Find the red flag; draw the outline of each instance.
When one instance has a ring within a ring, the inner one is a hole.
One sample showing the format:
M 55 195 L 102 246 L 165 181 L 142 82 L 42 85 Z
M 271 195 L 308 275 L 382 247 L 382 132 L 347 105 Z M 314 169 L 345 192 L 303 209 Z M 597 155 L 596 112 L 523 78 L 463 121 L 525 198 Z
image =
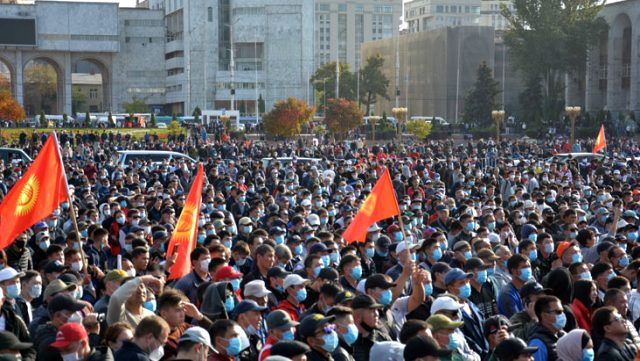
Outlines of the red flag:
M 604 130 L 604 125 L 602 125 L 599 132 L 594 145 L 593 152 L 595 154 L 606 147 L 606 142 Z
M 174 250 L 177 246 L 178 257 L 170 270 L 169 280 L 181 278 L 188 274 L 191 270 L 190 257 L 191 252 L 195 247 L 198 230 L 198 223 L 201 206 L 203 184 L 204 178 L 202 165 L 199 164 L 198 171 L 191 188 L 184 207 L 178 220 L 167 250 L 167 259 L 171 258 Z
M 28 169 L 8 193 L 0 205 L 0 249 L 4 249 L 13 242 L 15 238 L 34 224 L 52 214 L 59 204 L 69 199 L 62 160 L 55 135 L 50 135 L 36 158 Z
M 356 241 L 364 242 L 368 228 L 375 223 L 381 220 L 395 216 L 400 214 L 400 211 L 388 170 L 387 169 L 375 185 L 349 226 L 345 231 L 342 236 L 348 243 L 352 243 Z

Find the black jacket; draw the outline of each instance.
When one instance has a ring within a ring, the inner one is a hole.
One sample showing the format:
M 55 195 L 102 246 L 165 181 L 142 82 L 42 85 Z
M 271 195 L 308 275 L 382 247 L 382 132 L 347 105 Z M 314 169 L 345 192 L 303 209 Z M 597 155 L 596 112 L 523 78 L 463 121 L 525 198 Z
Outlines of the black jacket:
M 145 352 L 138 346 L 134 343 L 130 341 L 124 341 L 122 346 L 114 355 L 114 361 L 150 361 L 149 355 Z
M 534 326 L 528 339 L 528 343 L 535 339 L 539 339 L 545 344 L 547 351 L 548 358 L 546 359 L 549 361 L 554 361 L 558 359 L 557 352 L 557 343 L 558 339 L 564 335 L 564 331 L 560 331 L 558 334 L 554 334 L 547 328 L 538 323 Z
M 630 340 L 626 339 L 624 344 L 621 348 L 618 344 L 607 338 L 604 338 L 597 352 L 595 359 L 599 361 L 633 361 L 637 352 L 636 348 Z
M 16 313 L 9 302 L 5 302 L 0 311 L 5 318 L 5 331 L 13 333 L 22 342 L 32 342 L 30 335 L 24 322 Z M 21 351 L 22 361 L 36 361 L 36 350 L 32 348 Z

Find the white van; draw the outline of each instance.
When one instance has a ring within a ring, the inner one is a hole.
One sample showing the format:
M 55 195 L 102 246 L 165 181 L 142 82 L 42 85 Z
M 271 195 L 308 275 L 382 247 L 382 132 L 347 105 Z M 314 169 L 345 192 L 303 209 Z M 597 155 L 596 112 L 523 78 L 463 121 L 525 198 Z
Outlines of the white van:
M 169 161 L 173 159 L 181 160 L 186 160 L 191 162 L 195 162 L 197 161 L 187 155 L 181 153 L 169 151 L 138 150 L 128 150 L 124 151 L 118 151 L 119 156 L 118 163 L 120 165 L 124 168 L 128 167 L 130 162 L 139 160 L 150 161 L 157 164 L 162 164 L 165 160 Z
M 441 117 L 425 116 L 413 116 L 409 119 L 412 120 L 420 120 L 435 124 L 435 125 L 446 126 L 450 125 L 450 123 L 445 120 L 445 119 Z

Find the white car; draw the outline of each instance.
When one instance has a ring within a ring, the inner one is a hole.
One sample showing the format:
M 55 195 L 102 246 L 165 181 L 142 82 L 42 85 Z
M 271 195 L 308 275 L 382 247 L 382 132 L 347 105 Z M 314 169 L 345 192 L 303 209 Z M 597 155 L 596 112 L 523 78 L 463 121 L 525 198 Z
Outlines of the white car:
M 161 129 L 167 129 L 167 124 L 165 123 L 157 123 L 156 128 Z
M 157 164 L 162 164 L 165 160 L 169 161 L 173 159 L 180 160 L 180 159 L 196 163 L 197 161 L 187 155 L 181 153 L 169 151 L 138 150 L 127 150 L 125 151 L 118 151 L 119 156 L 118 163 L 120 165 L 124 168 L 128 167 L 130 162 L 139 160 L 150 161 Z

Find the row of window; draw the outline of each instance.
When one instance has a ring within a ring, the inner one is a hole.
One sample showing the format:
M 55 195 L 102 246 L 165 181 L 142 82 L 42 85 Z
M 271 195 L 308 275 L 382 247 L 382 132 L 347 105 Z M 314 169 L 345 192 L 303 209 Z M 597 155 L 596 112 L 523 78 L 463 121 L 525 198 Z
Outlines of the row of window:
M 255 89 L 256 87 L 256 83 L 254 82 L 237 82 L 233 83 L 229 82 L 217 82 L 216 84 L 216 88 L 219 89 Z M 258 84 L 258 89 L 263 89 L 264 87 L 264 83 L 258 81 L 257 86 Z M 235 88 L 232 86 L 235 85 Z
M 166 90 L 168 92 L 166 93 L 177 92 L 182 91 L 182 84 L 176 84 L 178 85 L 167 86 Z
M 129 19 L 124 21 L 124 25 L 127 26 L 144 26 L 148 27 L 159 26 L 163 26 L 164 24 L 163 20 L 143 19 L 139 19 L 131 20 Z
M 372 7 L 372 12 L 377 13 L 393 13 L 393 5 L 376 5 Z M 331 4 L 325 3 L 317 4 L 316 10 L 324 12 L 331 12 Z M 363 13 L 365 10 L 365 6 L 361 4 L 357 4 L 353 6 L 353 11 L 357 13 Z M 347 9 L 347 4 L 338 4 L 338 12 L 347 12 L 348 8 Z
M 437 5 L 436 8 L 436 13 L 467 13 L 480 14 L 480 6 L 473 6 L 451 5 Z
M 133 88 L 127 88 L 127 92 L 131 94 L 153 94 L 155 93 L 160 94 L 164 94 L 166 89 L 162 88 L 143 88 L 135 87 Z

